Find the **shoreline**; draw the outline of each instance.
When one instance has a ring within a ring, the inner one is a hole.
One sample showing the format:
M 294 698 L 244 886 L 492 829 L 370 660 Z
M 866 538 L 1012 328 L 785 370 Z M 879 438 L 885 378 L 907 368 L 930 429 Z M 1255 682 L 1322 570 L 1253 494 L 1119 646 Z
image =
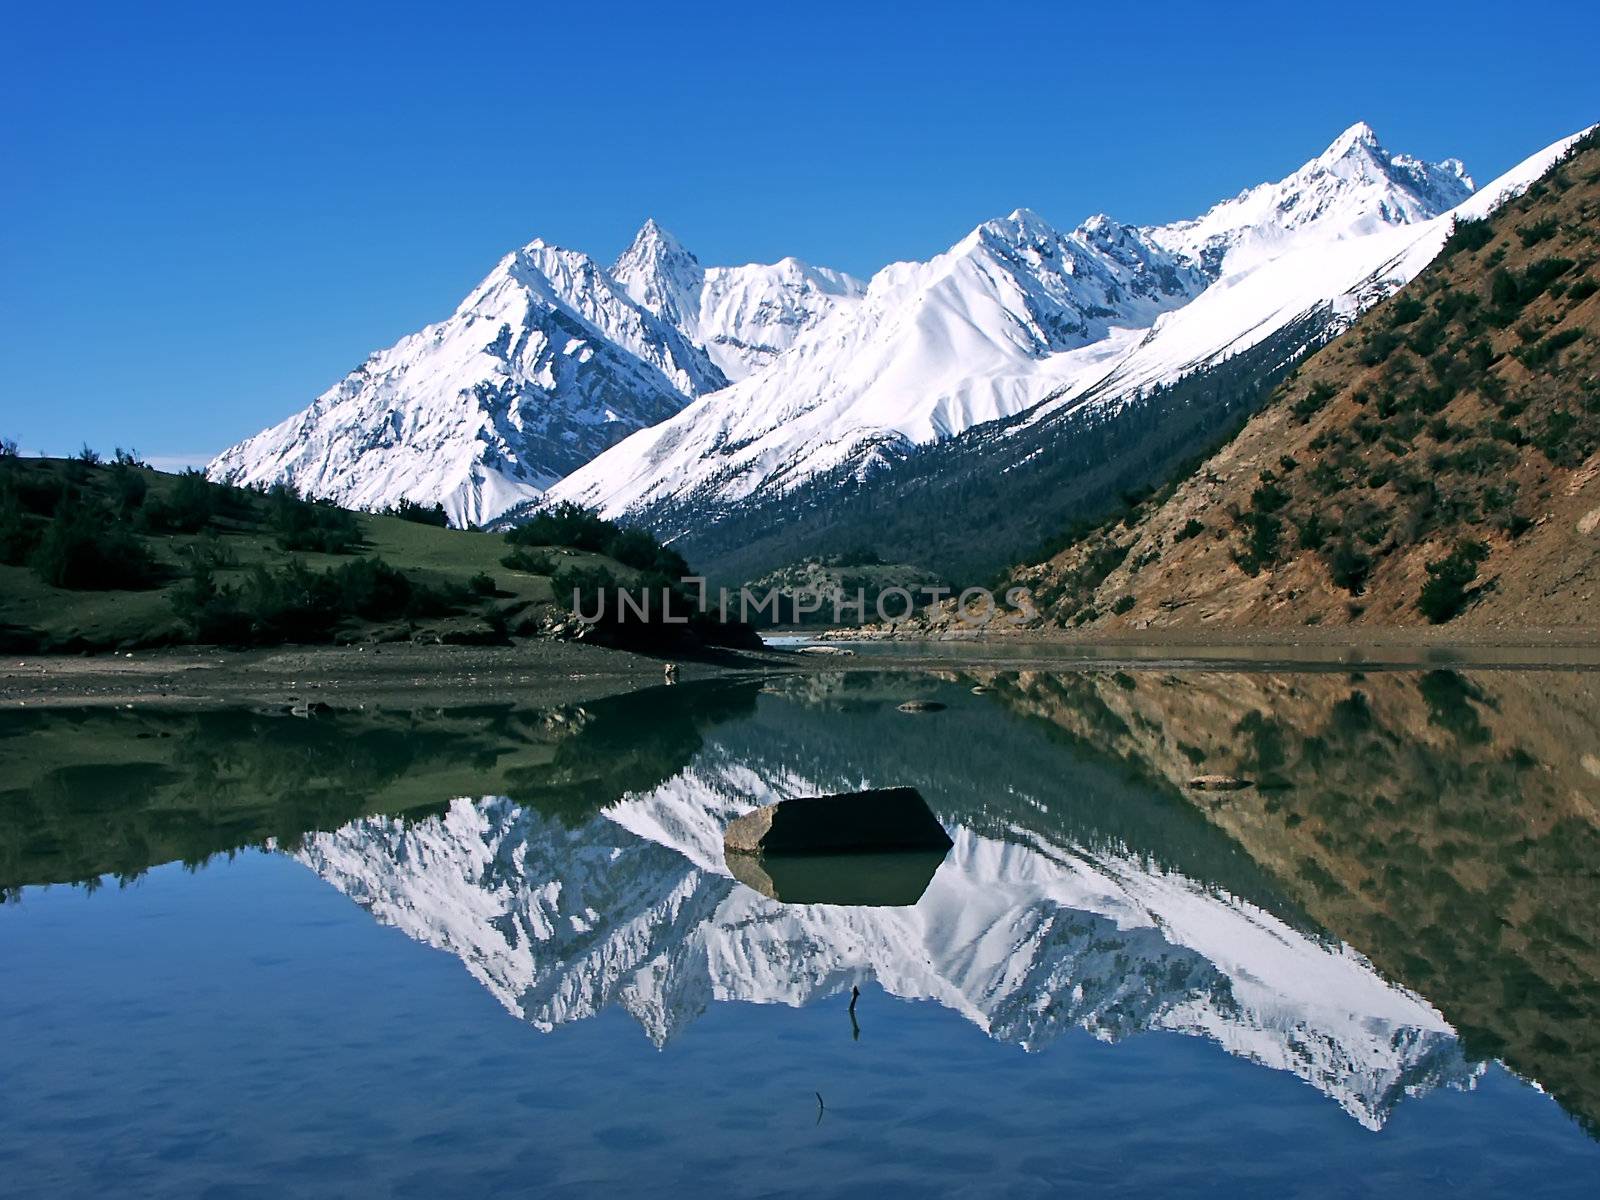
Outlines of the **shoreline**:
M 814 672 L 915 672 L 963 670 L 1216 670 L 1271 671 L 1403 670 L 1600 670 L 1600 630 L 1526 630 L 1513 637 L 1496 630 L 1374 630 L 1355 640 L 1334 630 L 1178 630 L 1110 637 L 987 635 L 936 638 L 823 629 L 787 632 L 828 649 L 811 655 L 774 647 L 687 659 L 653 656 L 578 642 L 540 641 L 493 647 L 418 645 L 311 646 L 248 650 L 191 647 L 94 655 L 21 655 L 0 659 L 0 710 L 34 707 L 268 707 L 450 707 L 506 703 L 546 706 L 584 702 L 664 684 L 667 662 L 676 664 L 676 682 Z
M 732 651 L 695 659 L 657 657 L 576 642 L 538 641 L 509 646 L 477 647 L 396 643 L 356 646 L 293 646 L 249 651 L 191 647 L 99 655 L 18 655 L 0 659 L 0 710 L 48 707 L 263 707 L 288 711 L 298 707 L 448 707 L 512 703 L 542 706 L 578 703 L 664 684 L 668 661 L 677 665 L 677 682 L 740 677 L 792 669 L 792 660 L 776 652 Z

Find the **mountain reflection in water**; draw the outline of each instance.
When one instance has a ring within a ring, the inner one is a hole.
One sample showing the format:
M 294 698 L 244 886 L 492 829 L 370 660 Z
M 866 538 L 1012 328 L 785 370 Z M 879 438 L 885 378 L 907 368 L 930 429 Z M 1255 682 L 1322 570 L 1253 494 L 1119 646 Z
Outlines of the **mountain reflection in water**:
M 800 1006 L 874 982 L 896 997 L 937 1002 L 1000 1041 L 1036 1052 L 1072 1028 L 1111 1043 L 1148 1029 L 1202 1036 L 1241 1058 L 1302 1078 L 1367 1128 L 1379 1129 L 1402 1099 L 1438 1088 L 1472 1088 L 1491 1057 L 1545 1086 L 1592 1132 L 1600 1000 L 1596 998 L 1600 711 L 1591 675 L 1550 673 L 1341 675 L 1078 672 L 804 676 L 764 686 L 689 686 L 547 713 L 498 708 L 431 718 L 366 713 L 322 720 L 104 714 L 0 723 L 0 747 L 20 784 L 0 793 L 0 881 L 8 886 L 96 877 L 270 840 L 385 923 L 454 955 L 510 1013 L 544 1031 L 620 1007 L 660 1046 L 719 1000 Z M 956 842 L 908 907 L 787 904 L 735 881 L 724 862 L 720 833 L 732 815 L 787 797 L 901 785 L 919 788 Z M 74 747 L 120 745 L 121 803 L 95 802 L 114 764 L 47 758 L 51 735 Z M 1263 785 L 1231 794 L 1191 792 L 1186 779 L 1201 772 L 1239 774 Z M 911 693 L 948 703 L 945 713 L 910 721 L 894 708 Z

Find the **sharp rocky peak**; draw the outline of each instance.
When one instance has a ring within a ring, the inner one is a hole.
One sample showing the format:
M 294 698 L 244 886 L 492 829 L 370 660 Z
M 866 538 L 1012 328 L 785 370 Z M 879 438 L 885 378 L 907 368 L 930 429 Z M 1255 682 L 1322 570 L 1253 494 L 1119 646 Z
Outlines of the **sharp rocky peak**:
M 649 265 L 678 267 L 682 266 L 699 267 L 698 261 L 676 236 L 665 229 L 653 218 L 648 218 L 637 232 L 632 242 L 614 264 L 613 273 L 619 275 Z

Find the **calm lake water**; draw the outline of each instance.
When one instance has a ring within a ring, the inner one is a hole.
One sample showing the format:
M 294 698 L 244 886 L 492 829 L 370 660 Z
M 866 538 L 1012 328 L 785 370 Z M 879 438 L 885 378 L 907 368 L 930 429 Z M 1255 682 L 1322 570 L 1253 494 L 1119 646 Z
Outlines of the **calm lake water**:
M 576 707 L 369 711 L 305 719 L 252 713 L 8 712 L 0 715 L 0 1194 L 9 1196 L 900 1195 L 1597 1195 L 1600 1166 L 1600 674 L 1556 671 L 1264 672 L 970 669 L 935 675 L 854 673 L 677 687 Z M 727 819 L 776 798 L 909 784 L 922 792 L 956 843 L 909 906 L 784 905 L 731 878 L 720 845 Z M 1188 786 L 1204 773 L 1244 777 L 1255 786 L 1221 793 Z M 944 711 L 909 716 L 895 707 L 910 697 L 943 702 Z

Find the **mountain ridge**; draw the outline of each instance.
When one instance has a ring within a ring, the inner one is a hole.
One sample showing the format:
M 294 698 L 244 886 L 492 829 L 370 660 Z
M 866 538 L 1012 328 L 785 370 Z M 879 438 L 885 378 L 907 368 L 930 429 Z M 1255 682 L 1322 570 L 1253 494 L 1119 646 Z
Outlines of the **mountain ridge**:
M 570 499 L 675 538 L 718 520 L 722 509 L 777 499 L 841 470 L 860 481 L 979 426 L 1074 405 L 1101 405 L 1113 418 L 1126 397 L 1215 363 L 1330 302 L 1335 322 L 1372 301 L 1390 284 L 1348 265 L 1355 246 L 1372 259 L 1384 235 L 1426 223 L 1473 191 L 1472 179 L 1456 159 L 1433 164 L 1385 150 L 1367 125 L 1356 124 L 1291 176 L 1247 189 L 1191 220 L 1132 227 L 1099 213 L 1063 234 L 1026 208 L 983 223 L 930 261 L 889 264 L 866 282 L 791 259 L 739 267 L 707 267 L 651 218 L 611 267 L 536 240 L 505 258 L 449 317 L 376 354 L 306 411 L 217 456 L 209 474 L 242 483 L 282 482 L 359 507 L 442 502 L 456 523 L 509 522 L 541 503 Z M 1326 260 L 1276 271 L 1268 269 L 1309 246 Z
M 1088 399 L 1112 404 L 1136 388 L 1166 383 L 1270 335 L 1324 302 L 1348 309 L 1369 301 L 1351 295 L 1399 252 L 1383 236 L 1434 218 L 1472 194 L 1472 182 L 1458 162 L 1430 165 L 1382 149 L 1368 127 L 1357 125 L 1286 179 L 1253 187 L 1192 221 L 1149 227 L 1125 226 L 1100 213 L 1063 235 L 1026 209 L 981 224 L 948 251 L 924 264 L 891 264 L 872 278 L 864 305 L 845 322 L 824 324 L 767 372 L 701 399 L 661 425 L 635 435 L 555 486 L 550 495 L 645 523 L 668 538 L 699 529 L 695 516 L 788 494 L 811 478 L 849 465 L 859 480 L 930 444 L 1046 404 Z M 952 291 L 947 281 L 969 259 L 973 281 Z M 1186 312 L 1204 299 L 1208 320 L 1183 319 Z

